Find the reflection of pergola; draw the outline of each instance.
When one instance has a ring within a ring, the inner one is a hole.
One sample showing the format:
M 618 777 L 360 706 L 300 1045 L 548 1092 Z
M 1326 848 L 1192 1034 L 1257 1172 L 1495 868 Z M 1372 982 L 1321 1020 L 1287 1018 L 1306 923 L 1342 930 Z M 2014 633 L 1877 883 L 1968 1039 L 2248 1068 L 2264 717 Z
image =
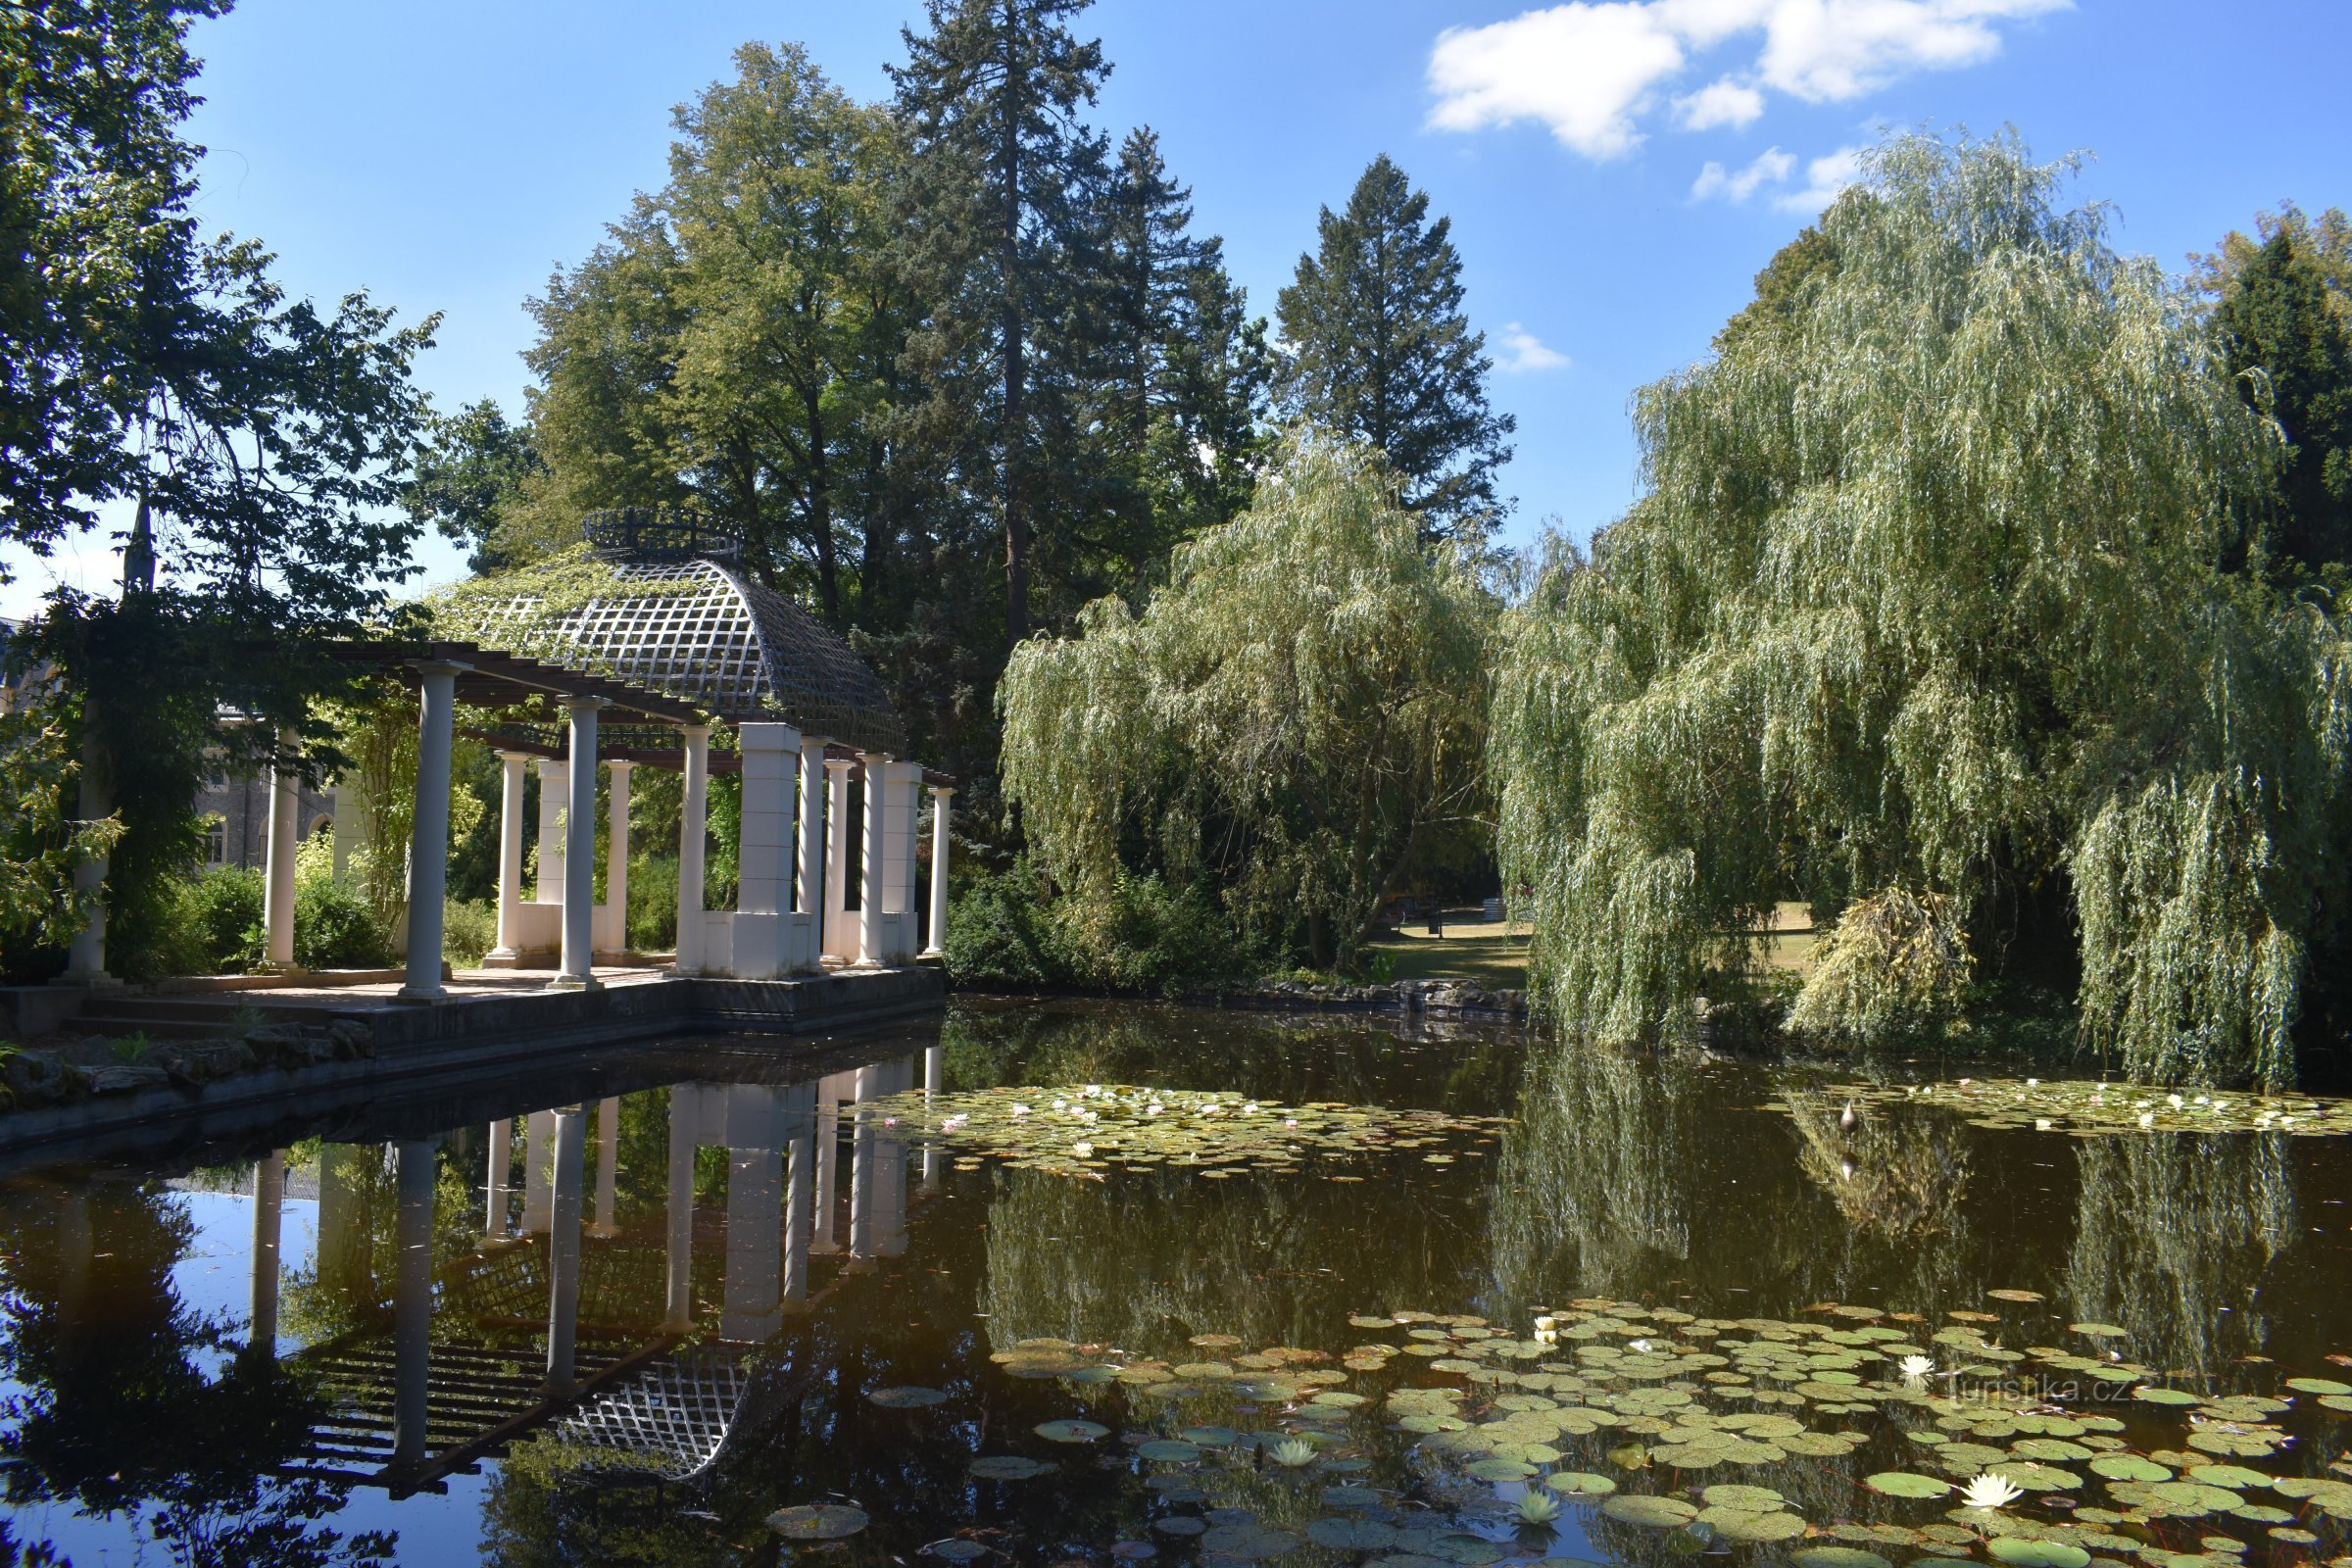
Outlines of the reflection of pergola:
M 935 800 L 927 951 L 937 953 L 945 927 L 951 781 L 901 759 L 906 737 L 880 681 L 838 635 L 730 564 L 731 551 L 701 523 L 628 512 L 591 516 L 587 532 L 603 557 L 607 590 L 558 613 L 548 610 L 549 582 L 518 576 L 512 599 L 475 613 L 469 641 L 349 643 L 340 657 L 397 677 L 420 698 L 403 998 L 439 999 L 452 760 L 459 704 L 499 717 L 466 732 L 496 746 L 503 767 L 497 945 L 487 962 L 499 968 L 557 958 L 556 989 L 594 989 L 593 956 L 627 952 L 630 771 L 642 764 L 683 772 L 675 972 L 767 980 L 835 964 L 900 965 L 917 956 L 918 789 L 928 782 Z M 279 774 L 271 800 L 265 913 L 268 967 L 292 969 L 297 781 Z M 704 910 L 713 729 L 733 731 L 717 766 L 741 775 L 738 897 L 733 910 Z M 523 898 L 525 769 L 535 761 L 541 776 L 537 887 Z M 593 904 L 599 767 L 609 774 L 606 904 Z M 76 978 L 103 980 L 103 917 L 76 950 Z M 564 709 L 561 724 L 514 717 L 523 705 Z M 854 841 L 858 858 L 858 908 L 848 907 Z

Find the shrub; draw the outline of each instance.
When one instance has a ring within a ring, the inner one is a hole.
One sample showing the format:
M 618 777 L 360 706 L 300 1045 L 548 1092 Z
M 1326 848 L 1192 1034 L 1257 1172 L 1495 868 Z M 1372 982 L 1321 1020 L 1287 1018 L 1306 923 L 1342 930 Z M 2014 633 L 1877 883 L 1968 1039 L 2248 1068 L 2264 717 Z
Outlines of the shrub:
M 189 968 L 197 972 L 233 972 L 250 967 L 261 956 L 264 907 L 264 880 L 260 871 L 240 866 L 221 866 L 209 869 L 189 879 L 181 896 L 181 926 L 194 940 L 196 948 Z
M 630 858 L 626 925 L 628 946 L 634 951 L 648 954 L 669 950 L 675 943 L 678 864 L 674 856 L 636 854 Z
M 386 926 L 359 887 L 326 876 L 314 876 L 298 880 L 295 909 L 295 962 L 308 969 L 380 967 L 390 962 L 391 944 Z
M 445 902 L 443 953 L 445 961 L 459 968 L 477 968 L 497 941 L 497 915 L 495 903 L 468 901 L 452 898 Z
M 1024 860 L 1000 875 L 977 877 L 954 903 L 943 956 L 950 978 L 962 987 L 1027 990 L 1055 986 L 1118 993 L 1174 994 L 1187 984 L 1231 975 L 1246 967 L 1247 955 L 1223 912 L 1198 888 L 1172 890 L 1156 876 L 1120 874 L 1109 885 L 1056 896 Z

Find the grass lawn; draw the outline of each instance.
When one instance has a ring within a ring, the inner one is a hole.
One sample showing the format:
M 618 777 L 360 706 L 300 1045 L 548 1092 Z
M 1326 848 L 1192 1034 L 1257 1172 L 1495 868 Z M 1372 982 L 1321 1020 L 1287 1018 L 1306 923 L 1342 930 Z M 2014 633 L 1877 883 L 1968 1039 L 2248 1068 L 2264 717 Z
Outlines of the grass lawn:
M 1443 938 L 1428 937 L 1425 922 L 1412 922 L 1404 931 L 1376 940 L 1371 949 L 1393 958 L 1396 979 L 1467 982 L 1489 988 L 1523 988 L 1526 982 L 1527 949 L 1531 927 L 1525 922 L 1488 922 L 1476 907 L 1446 911 Z

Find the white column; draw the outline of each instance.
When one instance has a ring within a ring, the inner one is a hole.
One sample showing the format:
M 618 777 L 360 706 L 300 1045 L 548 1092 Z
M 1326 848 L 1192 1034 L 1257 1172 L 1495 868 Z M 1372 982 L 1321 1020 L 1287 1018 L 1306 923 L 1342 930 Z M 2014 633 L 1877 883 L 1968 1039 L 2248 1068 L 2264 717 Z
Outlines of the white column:
M 523 828 L 526 754 L 511 751 L 498 752 L 503 771 L 496 946 L 488 957 L 512 962 L 519 956 L 520 945 L 519 926 L 524 856 Z M 340 796 L 339 792 L 337 825 L 340 834 Z
M 484 1236 L 486 1241 L 503 1241 L 507 1239 L 512 1124 L 511 1118 L 502 1118 L 489 1124 Z
M 264 921 L 266 940 L 263 969 L 277 972 L 294 972 L 295 857 L 300 804 L 298 775 L 282 768 L 273 770 L 268 821 Z M 280 753 L 290 752 L 297 743 L 293 732 L 281 730 L 276 740 Z M 446 835 L 446 764 L 444 770 L 444 839 Z
M 598 1181 L 592 1234 L 602 1238 L 609 1238 L 617 1234 L 617 1227 L 614 1221 L 618 1126 L 620 1102 L 615 1096 L 601 1101 L 598 1109 Z
M 634 762 L 613 760 L 606 764 L 609 776 L 608 807 L 607 905 L 609 951 L 617 955 L 629 951 L 627 928 L 630 783 Z
M 804 963 L 812 970 L 824 947 L 825 904 L 824 849 L 825 843 L 825 740 L 804 734 L 801 750 L 799 780 L 801 789 L 798 823 L 798 890 L 795 907 L 807 929 Z
M 709 725 L 687 725 L 680 727 L 684 742 L 684 772 L 678 872 L 677 924 L 674 970 L 682 975 L 700 973 L 704 965 L 704 898 L 708 831 Z
M 250 1286 L 251 1301 L 247 1353 L 270 1359 L 275 1356 L 281 1255 L 281 1225 L 284 1183 L 284 1156 L 282 1151 L 269 1153 L 257 1160 L 254 1179 L 255 1205 Z
M 417 662 L 420 679 L 420 727 L 415 787 L 405 984 L 398 995 L 405 1001 L 431 1001 L 443 996 L 442 967 L 456 674 L 471 666 L 446 661 Z
M 877 753 L 864 753 L 860 756 L 863 771 L 863 812 L 859 895 L 858 945 L 858 961 L 870 964 L 883 961 L 881 950 L 884 887 L 886 880 L 888 790 L 886 782 L 887 756 Z
M 546 1387 L 551 1396 L 571 1394 L 576 1382 L 575 1348 L 581 1230 L 581 1200 L 584 1170 L 584 1112 L 575 1105 L 555 1111 L 554 1207 L 549 1249 L 551 1288 Z M 575 861 L 584 866 L 590 862 L 584 853 Z M 593 780 L 593 768 L 581 769 Z
M 758 1342 L 775 1334 L 780 1318 L 784 1144 L 780 1089 L 737 1084 L 727 1092 L 729 1159 L 725 1252 L 720 1338 L 733 1342 Z
M 100 856 L 77 860 L 72 870 L 76 899 L 87 910 L 84 923 L 71 941 L 68 969 L 59 977 L 61 985 L 111 986 L 121 983 L 105 970 L 105 943 L 107 922 L 104 884 L 108 869 L 108 858 Z M 83 750 L 77 786 L 77 811 L 79 821 L 98 821 L 113 813 L 112 791 L 99 779 L 98 747 L 88 743 Z
M 574 697 L 564 700 L 570 721 L 568 797 L 565 808 L 561 966 L 549 989 L 593 990 L 600 988 L 593 972 L 593 832 L 596 801 L 598 714 L 609 702 L 604 698 Z
M 943 1091 L 944 1079 L 944 1046 L 931 1046 L 924 1051 L 923 1089 L 928 1106 L 936 1101 Z M 921 1181 L 926 1192 L 936 1190 L 945 1172 L 947 1154 L 940 1140 L 934 1139 L 924 1147 Z
M 331 875 L 338 883 L 347 877 L 351 851 L 361 841 L 360 817 L 364 809 L 364 794 L 355 780 L 337 778 L 329 788 L 331 807 Z
M 951 800 L 956 791 L 952 786 L 933 786 L 931 791 L 934 807 L 933 841 L 928 935 L 923 956 L 939 956 L 943 951 L 948 917 L 951 834 Z
M 742 763 L 739 851 L 739 899 L 733 925 L 733 975 L 747 979 L 772 979 L 786 967 L 786 928 L 791 905 L 790 825 L 792 800 L 791 760 L 800 748 L 801 734 L 794 726 L 771 722 L 746 722 L 737 727 Z
M 848 918 L 848 866 L 851 826 L 849 808 L 850 773 L 855 763 L 846 759 L 828 759 L 825 763 L 828 801 L 825 864 L 822 880 L 824 897 L 823 952 L 846 963 L 858 957 L 856 936 Z
M 434 1146 L 430 1141 L 405 1141 L 395 1145 L 397 1201 L 395 1282 L 394 1463 L 415 1464 L 426 1457 L 428 1409 L 432 1235 L 435 1168 Z
M 537 763 L 541 781 L 538 825 L 538 858 L 534 902 L 544 905 L 562 905 L 564 882 L 565 857 L 565 817 L 569 789 L 569 764 L 563 760 L 540 759 Z

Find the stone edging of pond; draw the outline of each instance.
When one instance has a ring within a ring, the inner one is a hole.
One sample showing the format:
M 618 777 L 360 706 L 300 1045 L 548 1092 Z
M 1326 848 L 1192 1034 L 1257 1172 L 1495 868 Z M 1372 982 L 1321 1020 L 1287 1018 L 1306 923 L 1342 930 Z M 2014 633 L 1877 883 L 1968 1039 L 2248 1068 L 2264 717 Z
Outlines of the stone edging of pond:
M 355 1060 L 375 1055 L 375 1035 L 371 1024 L 355 1018 L 340 1018 L 322 1023 L 299 1022 L 265 1024 L 220 1039 L 151 1044 L 134 1058 L 108 1062 L 76 1062 L 53 1051 L 26 1049 L 0 1059 L 0 1110 L 32 1109 L 73 1103 L 83 1100 L 168 1087 L 189 1091 L 209 1082 L 270 1067 L 297 1069 L 323 1062 Z
M 1490 989 L 1459 982 L 1409 980 L 1378 985 L 1328 984 L 1292 981 L 1242 988 L 1204 988 L 1186 993 L 1185 1002 L 1213 1006 L 1291 1010 L 1369 1010 L 1459 1016 L 1472 1015 L 1518 1018 L 1527 1013 L 1526 992 L 1518 989 Z

